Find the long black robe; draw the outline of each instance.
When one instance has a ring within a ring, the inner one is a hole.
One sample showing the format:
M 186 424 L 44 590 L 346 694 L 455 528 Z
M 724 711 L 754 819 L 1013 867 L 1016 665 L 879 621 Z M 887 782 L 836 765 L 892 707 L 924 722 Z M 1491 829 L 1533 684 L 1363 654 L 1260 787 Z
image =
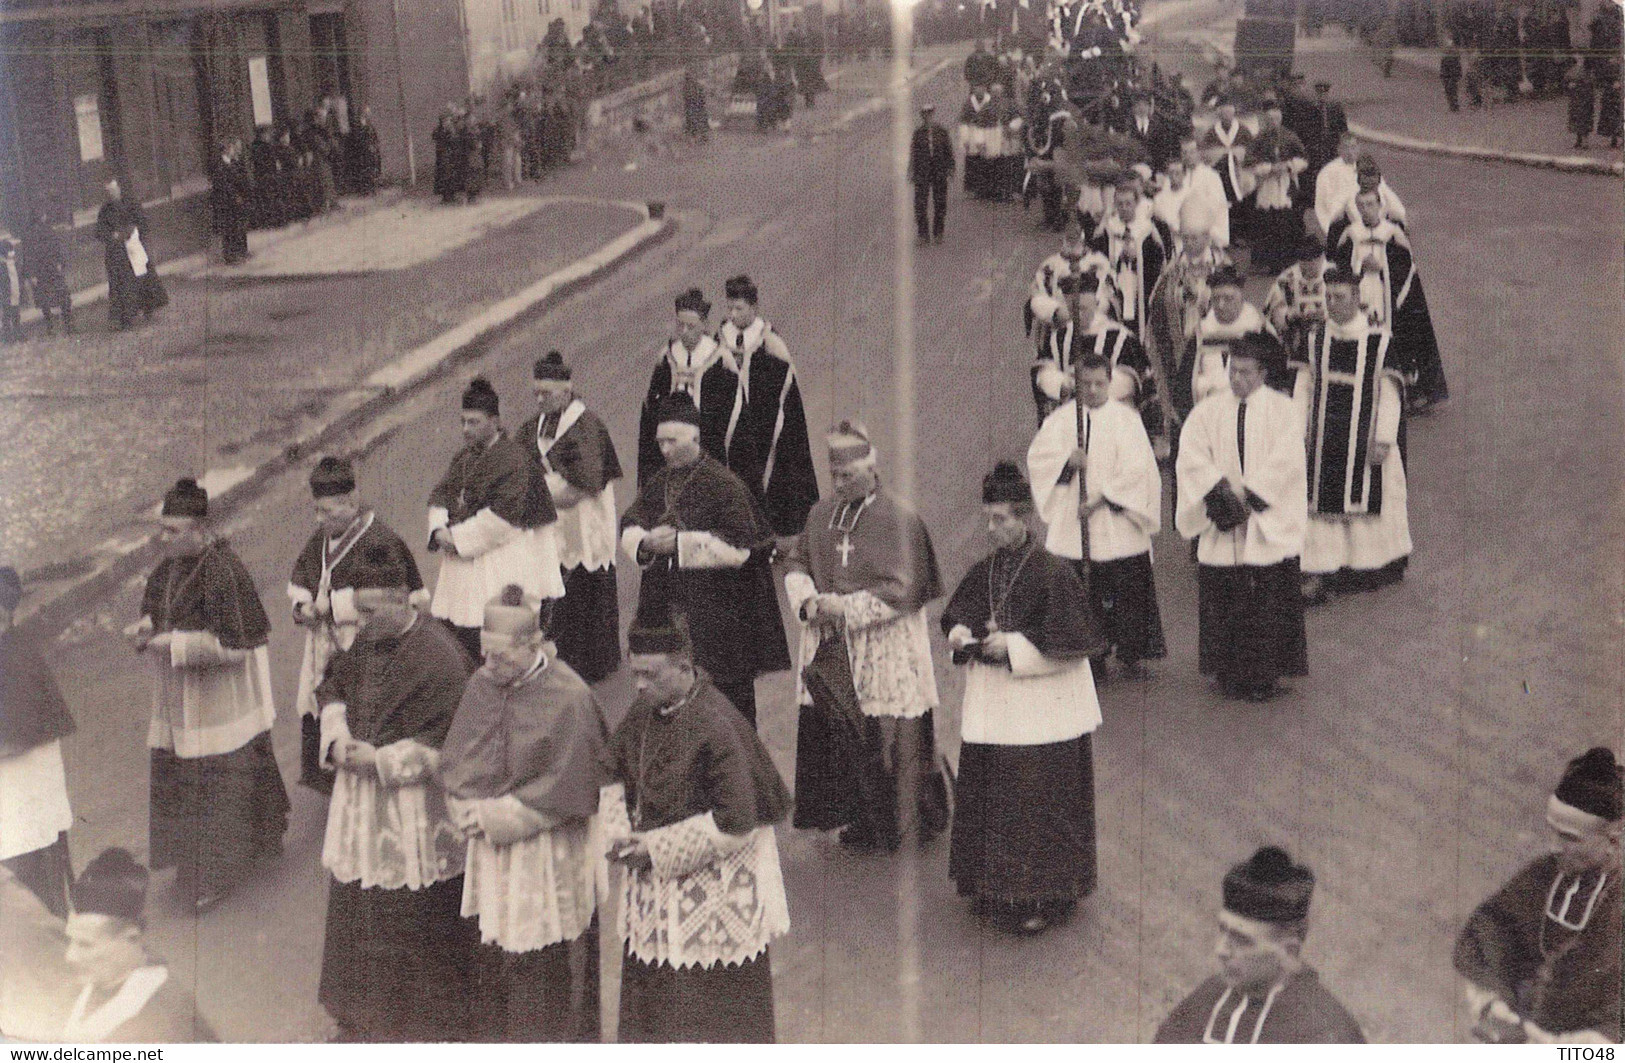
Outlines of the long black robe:
M 688 704 L 666 716 L 647 703 L 635 702 L 609 742 L 613 777 L 624 784 L 627 806 L 634 830 L 653 830 L 710 811 L 719 830 L 735 837 L 784 820 L 792 801 L 768 753 L 745 720 L 702 674 Z M 770 954 L 767 950 L 744 963 L 675 968 L 668 964 L 648 964 L 627 952 L 623 968 L 619 1036 L 622 1043 L 719 1042 L 770 1043 L 775 1040 Z
M 242 879 L 257 856 L 279 854 L 291 806 L 273 752 L 269 730 L 232 752 L 199 757 L 180 757 L 165 749 L 150 750 L 151 791 L 149 837 L 151 867 L 179 866 L 179 879 L 203 894 L 224 890 Z M 140 613 L 153 619 L 155 633 L 207 630 L 228 650 L 252 651 L 267 644 L 271 625 L 247 569 L 223 540 L 215 540 L 199 554 L 163 560 L 147 580 Z
M 737 370 L 726 352 L 709 363 L 700 375 L 698 408 L 700 417 L 701 445 L 707 454 L 726 464 L 728 428 L 735 406 L 739 381 Z M 637 477 L 640 490 L 664 464 L 655 438 L 661 401 L 674 390 L 671 348 L 678 343 L 674 340 L 665 346 L 652 372 L 649 387 L 640 412 Z M 709 336 L 701 338 L 700 345 L 716 344 Z
M 679 568 L 676 556 L 654 558 L 643 568 L 636 621 L 642 626 L 660 626 L 676 615 L 686 616 L 696 662 L 721 683 L 736 683 L 790 667 L 786 637 L 765 552 L 772 542 L 772 531 L 751 492 L 740 479 L 709 454 L 703 454 L 694 465 L 684 468 L 661 468 L 641 489 L 636 500 L 623 516 L 622 529 L 634 526 L 649 530 L 663 524 L 683 531 L 707 532 L 731 547 L 753 552 L 742 568 Z
M 392 564 L 405 574 L 408 590 L 418 592 L 424 585 L 415 558 L 406 542 L 374 514 L 369 524 L 351 541 L 348 536 L 341 536 L 338 545 L 341 554 L 333 565 L 328 583 L 330 592 L 352 587 L 363 557 L 376 548 L 386 551 Z M 320 730 L 318 716 L 301 714 L 301 763 L 300 784 L 323 794 L 332 792 L 332 775 L 319 766 Z M 309 592 L 313 598 L 318 596 L 322 579 L 324 561 L 328 555 L 328 535 L 319 528 L 307 541 L 296 560 L 290 579 L 291 585 Z M 356 520 L 365 520 L 371 511 L 363 511 Z
M 559 656 L 589 683 L 596 683 L 614 672 L 621 662 L 617 569 L 614 564 L 594 571 L 578 565 L 563 570 L 565 597 L 555 603 L 547 634 L 557 644 Z M 546 471 L 554 471 L 584 496 L 581 505 L 591 505 L 608 485 L 624 477 L 612 439 L 601 419 L 588 408 L 554 443 L 543 460 L 540 449 L 541 414 L 534 415 L 521 425 L 515 438 Z
M 730 323 L 718 331 L 718 341 L 731 350 L 741 371 L 739 403 L 726 440 L 727 465 L 756 493 L 777 536 L 798 534 L 819 494 L 804 408 L 795 370 L 779 337 L 764 320 L 765 329 L 751 350 L 740 350 L 740 333 Z
M 16 755 L 71 735 L 77 728 L 46 662 L 35 645 L 12 628 L 0 633 L 0 757 Z M 67 916 L 69 907 L 67 891 L 73 876 L 65 831 L 51 845 L 7 858 L 4 862 L 21 883 L 29 888 L 53 914 L 60 918 Z
M 98 212 L 94 233 L 104 250 L 104 262 L 109 290 L 109 314 L 117 326 L 126 327 L 140 314 L 148 314 L 168 304 L 168 296 L 157 274 L 157 264 L 147 219 L 139 206 L 122 199 L 105 203 Z M 137 277 L 125 245 L 133 230 L 139 230 L 141 242 L 148 256 L 146 274 Z
M 1622 1030 L 1621 957 L 1622 928 L 1622 896 L 1620 867 L 1612 867 L 1582 930 L 1574 930 L 1599 879 L 1595 870 L 1581 877 L 1564 926 L 1547 913 L 1549 905 L 1561 912 L 1563 899 L 1577 877 L 1567 873 L 1559 883 L 1560 857 L 1553 853 L 1531 862 L 1473 911 L 1457 940 L 1454 953 L 1455 970 L 1474 984 L 1494 992 L 1521 1017 L 1554 1034 L 1594 1029 L 1617 1043 Z
M 965 741 L 962 747 L 948 869 L 960 894 L 1008 903 L 1069 903 L 1092 892 L 1096 883 L 1095 817 L 1091 735 L 1024 746 Z M 998 550 L 971 567 L 951 597 L 941 619 L 944 634 L 963 624 L 979 640 L 987 637 L 993 620 L 999 631 L 1024 635 L 1046 659 L 1079 661 L 1100 650 L 1103 638 L 1074 567 L 1031 540 L 1018 548 Z
M 1386 271 L 1391 305 L 1383 309 L 1387 315 L 1386 326 L 1393 336 L 1389 361 L 1404 377 L 1408 385 L 1429 402 L 1443 401 L 1449 394 L 1436 335 L 1419 272 L 1415 268 L 1413 255 L 1403 226 L 1393 223 L 1393 228 L 1385 242 Z M 1357 229 L 1362 228 L 1350 224 L 1338 232 L 1337 241 L 1328 251 L 1329 260 L 1360 274 L 1360 264 L 1354 261 L 1358 248 Z
M 344 1037 L 364 1041 L 453 1041 L 465 1039 L 469 1029 L 468 990 L 478 932 L 474 924 L 461 918 L 462 874 L 420 890 L 365 888 L 358 882 L 330 882 L 318 999 L 340 1025 Z M 441 625 L 419 615 L 401 636 L 383 640 L 362 640 L 333 659 L 317 697 L 322 705 L 344 702 L 350 736 L 380 748 L 408 738 L 436 750 L 442 746 L 461 699 L 467 673 L 467 659 L 454 637 Z
M 936 766 L 934 712 L 928 708 L 918 717 L 893 719 L 898 732 L 898 762 L 889 770 L 883 759 L 881 720 L 862 713 L 845 632 L 824 635 L 803 671 L 809 703 L 801 706 L 798 717 L 795 777 L 797 800 L 793 824 L 800 828 L 824 830 L 850 826 L 865 840 L 891 848 L 899 843 L 904 809 L 899 809 L 900 778 L 906 773 L 914 778 L 914 812 L 923 834 L 933 834 L 947 826 L 946 788 Z M 791 567 L 807 573 L 819 593 L 843 595 L 866 591 L 906 618 L 943 594 L 941 579 L 928 529 L 915 510 L 878 489 L 861 511 L 849 536 L 838 530 L 859 503 L 849 503 L 834 495 L 815 504 L 790 559 Z M 905 644 L 896 642 L 883 652 L 908 652 Z
M 1221 976 L 1210 977 L 1173 1009 L 1156 1032 L 1152 1042 L 1167 1044 L 1203 1044 L 1210 1037 L 1218 1043 L 1256 1044 L 1362 1044 L 1366 1042 L 1358 1023 L 1319 981 L 1314 970 L 1306 968 L 1285 980 L 1259 1025 L 1264 999 L 1248 996 L 1231 1041 L 1225 1038 L 1236 1008 L 1243 1005 L 1241 995 L 1229 990 Z

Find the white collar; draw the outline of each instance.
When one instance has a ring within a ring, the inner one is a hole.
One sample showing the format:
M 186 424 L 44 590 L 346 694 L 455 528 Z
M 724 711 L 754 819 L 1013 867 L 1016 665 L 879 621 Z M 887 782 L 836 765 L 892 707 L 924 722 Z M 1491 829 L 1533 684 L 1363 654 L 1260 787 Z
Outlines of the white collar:
M 758 315 L 743 331 L 731 321 L 725 321 L 720 331 L 724 344 L 736 355 L 741 356 L 741 362 L 761 346 L 770 327 L 766 320 Z
M 546 420 L 545 415 L 538 419 L 538 432 L 536 442 L 540 454 L 545 456 L 585 412 L 585 405 L 578 397 L 573 399 L 562 412 L 553 437 L 546 441 L 541 435 L 541 429 Z
M 148 965 L 138 968 L 129 974 L 116 992 L 95 1011 L 87 1015 L 86 1010 L 94 986 L 87 984 L 77 999 L 63 1031 L 64 1039 L 85 1043 L 103 1042 L 118 1028 L 138 1015 L 168 978 L 168 968 L 162 965 Z
M 675 370 L 697 374 L 703 373 L 725 352 L 710 335 L 702 335 L 692 351 L 685 347 L 680 340 L 673 338 L 667 346 L 666 355 Z
M 1326 320 L 1326 326 L 1329 337 L 1340 340 L 1349 340 L 1362 339 L 1371 331 L 1369 322 L 1362 313 L 1356 312 L 1347 324 L 1339 324 L 1328 316 Z

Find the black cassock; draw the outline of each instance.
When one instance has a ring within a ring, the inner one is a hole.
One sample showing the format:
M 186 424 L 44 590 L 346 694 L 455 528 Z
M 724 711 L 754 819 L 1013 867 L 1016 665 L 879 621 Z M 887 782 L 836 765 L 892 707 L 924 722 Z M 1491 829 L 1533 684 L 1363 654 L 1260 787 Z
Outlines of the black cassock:
M 731 323 L 724 324 L 717 338 L 732 354 L 740 370 L 739 395 L 726 439 L 727 464 L 757 495 L 777 536 L 798 535 L 805 523 L 807 514 L 819 495 L 803 403 L 793 364 L 781 339 L 764 320 L 761 329 L 751 327 L 743 334 Z
M 469 1027 L 468 1002 L 478 931 L 474 923 L 461 917 L 462 873 L 420 889 L 371 887 L 330 878 L 318 999 L 349 1036 L 368 1041 L 457 1041 L 466 1039 Z M 442 746 L 461 699 L 466 680 L 466 660 L 457 641 L 441 624 L 421 615 L 398 638 L 358 642 L 333 660 L 317 697 L 324 706 L 342 702 L 351 737 L 380 749 L 407 738 L 437 751 Z
M 555 602 L 548 632 L 562 658 L 588 683 L 596 683 L 614 672 L 621 661 L 617 569 L 613 563 L 594 570 L 577 563 L 563 570 L 565 597 Z M 608 485 L 624 476 L 612 439 L 599 416 L 585 409 L 553 439 L 544 456 L 543 417 L 537 413 L 522 424 L 515 437 L 546 471 L 556 472 L 584 497 L 578 506 L 593 506 Z M 561 555 L 575 530 L 565 525 L 588 518 L 568 511 L 560 514 L 559 534 Z M 559 419 L 546 426 L 556 432 Z
M 329 597 L 333 591 L 351 588 L 365 558 L 375 549 L 383 549 L 397 569 L 405 574 L 408 590 L 415 593 L 423 589 L 423 580 L 410 548 L 403 539 L 370 511 L 362 511 L 351 528 L 331 543 L 325 531 L 318 529 L 307 542 L 296 560 L 289 585 L 308 592 L 313 601 L 322 597 L 324 570 L 327 576 L 325 589 Z M 301 712 L 301 784 L 322 794 L 331 794 L 333 785 L 332 775 L 319 766 L 320 736 L 319 715 Z M 319 684 L 323 676 L 315 674 L 313 681 Z
M 1531 862 L 1471 914 L 1456 943 L 1453 961 L 1457 972 L 1474 984 L 1494 992 L 1519 1015 L 1553 1034 L 1595 1029 L 1616 1043 L 1622 1038 L 1621 990 L 1622 896 L 1620 870 L 1617 864 L 1602 877 L 1595 870 L 1581 874 L 1561 873 L 1560 858 L 1552 853 Z
M 736 401 L 739 377 L 733 359 L 709 336 L 703 336 L 694 352 L 689 352 L 675 339 L 666 345 L 652 373 L 648 391 L 640 413 L 637 478 L 640 490 L 664 464 L 655 439 L 661 401 L 683 383 L 682 377 L 692 374 L 694 379 L 682 388 L 695 397 L 700 416 L 701 444 L 707 454 L 726 464 L 728 459 L 727 439 Z
M 1378 323 L 1393 334 L 1388 363 L 1402 374 L 1407 384 L 1429 402 L 1443 401 L 1449 394 L 1436 335 L 1419 273 L 1415 269 L 1414 260 L 1405 229 L 1386 220 L 1374 231 L 1352 222 L 1336 231 L 1337 241 L 1328 252 L 1329 259 L 1361 276 L 1362 247 L 1374 239 L 1381 239 L 1386 260 L 1386 306 L 1381 308 L 1386 319 Z
M 1211 977 L 1174 1008 L 1155 1033 L 1154 1044 L 1307 1044 L 1366 1043 L 1358 1023 L 1321 983 L 1313 970 L 1306 968 L 1265 993 L 1248 995 L 1229 988 L 1220 976 Z
M 158 276 L 147 219 L 138 206 L 121 199 L 105 203 L 98 213 L 94 233 L 104 250 L 104 262 L 109 289 L 109 315 L 119 327 L 127 327 L 138 314 L 148 314 L 168 304 L 168 296 Z M 141 245 L 148 257 L 143 275 L 137 275 L 126 244 L 133 232 L 138 232 Z
M 960 894 L 1010 903 L 1069 903 L 1092 892 L 1096 884 L 1096 848 L 1091 734 L 1061 741 L 1015 745 L 965 741 L 961 750 L 948 869 Z M 1080 661 L 1101 650 L 1104 640 L 1087 601 L 1087 591 L 1071 563 L 1053 555 L 1032 539 L 1019 548 L 998 550 L 972 567 L 954 592 L 940 620 L 944 634 L 963 624 L 978 640 L 986 638 L 995 619 L 999 631 L 1022 634 L 1046 659 Z M 989 662 L 990 667 L 1007 669 L 1005 662 Z
M 691 467 L 661 469 L 647 481 L 622 519 L 622 529 L 635 526 L 648 530 L 663 525 L 685 532 L 707 532 L 728 547 L 750 551 L 753 557 L 741 567 L 682 567 L 676 555 L 655 558 L 643 568 L 636 619 L 640 626 L 662 626 L 678 615 L 686 616 L 695 659 L 721 686 L 732 686 L 790 666 L 787 643 L 771 572 L 764 555 L 773 542 L 772 531 L 753 495 L 739 478 L 707 453 Z

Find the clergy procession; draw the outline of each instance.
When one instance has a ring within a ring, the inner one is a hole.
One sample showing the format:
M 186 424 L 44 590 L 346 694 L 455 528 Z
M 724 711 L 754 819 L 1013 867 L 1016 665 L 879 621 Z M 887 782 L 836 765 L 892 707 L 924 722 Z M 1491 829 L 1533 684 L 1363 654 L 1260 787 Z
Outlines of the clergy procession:
M 618 363 L 616 396 L 594 392 L 551 342 L 524 352 L 528 391 L 500 390 L 495 373 L 459 371 L 457 404 L 431 414 L 458 437 L 431 468 L 377 460 L 368 449 L 296 457 L 312 532 L 286 563 L 286 589 L 260 590 L 199 479 L 180 477 L 161 501 L 154 566 L 121 633 L 143 670 L 149 833 L 94 855 L 76 876 L 67 841 L 75 812 L 61 745 L 78 726 L 48 654 L 13 626 L 24 588 L 15 568 L 0 567 L 0 934 L 7 957 L 0 975 L 0 1027 L 37 1040 L 182 1043 L 215 1039 L 207 1015 L 149 940 L 148 913 L 160 895 L 198 919 L 279 872 L 294 799 L 320 803 L 322 891 L 301 898 L 323 925 L 315 992 L 337 1042 L 775 1042 L 775 955 L 830 916 L 798 893 L 787 852 L 814 837 L 875 882 L 944 848 L 949 888 L 982 929 L 1025 947 L 1086 927 L 1068 949 L 1123 949 L 1090 901 L 1116 869 L 1101 858 L 1100 808 L 1137 792 L 1107 755 L 1112 713 L 1165 697 L 1182 670 L 1204 687 L 1209 718 L 1284 756 L 1311 699 L 1356 716 L 1361 694 L 1321 678 L 1347 666 L 1314 643 L 1312 617 L 1384 603 L 1426 554 L 1430 528 L 1410 520 L 1414 463 L 1433 461 L 1443 444 L 1415 428 L 1451 396 L 1413 244 L 1430 238 L 1360 140 L 1290 78 L 1223 69 L 1203 92 L 1135 56 L 1140 8 L 1132 0 L 1050 4 L 1042 59 L 1007 38 L 965 60 L 965 105 L 949 138 L 924 106 L 913 160 L 922 272 L 942 251 L 947 172 L 997 225 L 1041 227 L 1052 250 L 1035 263 L 1018 320 L 995 321 L 993 373 L 1023 397 L 988 414 L 1023 444 L 980 450 L 974 468 L 889 436 L 854 392 L 815 423 L 796 367 L 807 308 L 743 274 L 687 277 L 667 320 L 623 323 L 659 346 Z M 1519 834 L 1544 828 L 1553 848 L 1452 924 L 1454 955 L 1428 974 L 1458 980 L 1477 1041 L 1608 1045 L 1622 1040 L 1621 943 L 1625 768 L 1603 745 L 1547 763 Z M 1220 875 L 1183 889 L 1206 936 L 1176 946 L 1211 970 L 1154 1023 L 1158 1044 L 1365 1043 L 1370 1026 L 1308 959 L 1327 923 L 1351 920 L 1350 886 L 1312 867 L 1302 833 L 1257 821 Z M 914 460 L 949 464 L 971 501 L 957 530 L 927 519 L 904 472 Z M 126 267 L 130 320 L 159 306 L 131 208 L 98 229 Z M 298 718 L 297 777 L 285 781 L 271 739 L 278 716 Z M 1357 785 L 1307 769 L 1304 800 L 1360 801 Z M 297 669 L 273 676 L 271 631 L 288 624 L 303 641 Z M 420 525 L 389 527 L 381 495 L 409 494 Z M 1196 803 L 1179 814 L 1189 833 L 1220 813 Z M 622 391 L 638 406 L 635 425 L 606 411 Z M 781 723 L 794 756 L 773 758 Z

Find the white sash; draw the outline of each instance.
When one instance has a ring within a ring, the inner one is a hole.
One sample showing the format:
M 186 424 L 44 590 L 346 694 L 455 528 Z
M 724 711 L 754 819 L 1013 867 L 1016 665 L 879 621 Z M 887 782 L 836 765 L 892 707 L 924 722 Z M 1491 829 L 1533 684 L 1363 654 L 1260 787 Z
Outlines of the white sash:
M 556 444 L 580 418 L 586 409 L 584 403 L 578 399 L 572 399 L 561 415 L 554 435 L 550 440 L 541 436 L 541 427 L 545 422 L 545 416 L 538 423 L 538 434 L 535 441 L 546 472 L 556 472 L 547 457 Z
M 140 229 L 132 229 L 131 235 L 124 245 L 134 275 L 138 277 L 145 276 L 148 270 L 149 257 L 140 238 Z

